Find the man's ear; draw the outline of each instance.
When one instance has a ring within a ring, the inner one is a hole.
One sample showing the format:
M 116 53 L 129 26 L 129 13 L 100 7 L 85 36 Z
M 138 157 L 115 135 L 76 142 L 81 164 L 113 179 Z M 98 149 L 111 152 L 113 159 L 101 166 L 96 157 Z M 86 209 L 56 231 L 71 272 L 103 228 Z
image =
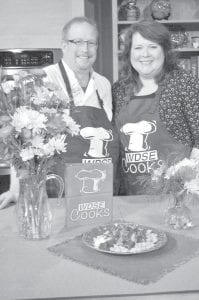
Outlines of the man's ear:
M 63 39 L 61 42 L 61 46 L 62 50 L 65 50 L 67 46 L 67 44 Z

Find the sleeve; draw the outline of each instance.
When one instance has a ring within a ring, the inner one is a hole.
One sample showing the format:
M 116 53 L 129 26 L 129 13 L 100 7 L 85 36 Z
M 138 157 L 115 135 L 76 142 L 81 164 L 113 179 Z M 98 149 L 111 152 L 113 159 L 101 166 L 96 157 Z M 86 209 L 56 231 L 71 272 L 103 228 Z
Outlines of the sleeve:
M 193 140 L 193 147 L 199 148 L 199 80 L 197 77 L 189 76 L 187 75 L 185 88 L 183 91 L 184 95 L 183 112 L 188 124 Z
M 122 107 L 125 101 L 125 93 L 124 88 L 119 81 L 118 81 L 114 83 L 112 87 L 112 91 L 113 105 L 113 122 L 114 122 Z

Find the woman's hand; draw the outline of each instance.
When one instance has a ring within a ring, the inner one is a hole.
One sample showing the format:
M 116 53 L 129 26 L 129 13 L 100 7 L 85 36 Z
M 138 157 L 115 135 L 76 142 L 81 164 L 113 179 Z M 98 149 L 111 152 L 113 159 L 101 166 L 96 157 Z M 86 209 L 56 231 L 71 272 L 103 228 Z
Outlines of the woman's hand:
M 15 197 L 15 193 L 13 193 L 13 192 L 9 190 L 10 191 L 5 192 L 0 195 L 0 209 L 2 209 L 9 205 L 12 202 L 16 202 L 17 200 L 16 195 Z

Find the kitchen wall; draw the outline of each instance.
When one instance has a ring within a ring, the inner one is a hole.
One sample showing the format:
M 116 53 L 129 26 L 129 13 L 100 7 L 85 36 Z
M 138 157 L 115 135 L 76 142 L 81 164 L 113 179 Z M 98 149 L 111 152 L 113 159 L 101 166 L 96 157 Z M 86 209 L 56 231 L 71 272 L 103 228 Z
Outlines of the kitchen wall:
M 70 19 L 75 16 L 84 15 L 84 0 L 5 0 L 0 0 L 0 48 L 43 48 L 47 47 L 54 48 L 59 48 L 60 46 L 61 31 L 64 24 Z

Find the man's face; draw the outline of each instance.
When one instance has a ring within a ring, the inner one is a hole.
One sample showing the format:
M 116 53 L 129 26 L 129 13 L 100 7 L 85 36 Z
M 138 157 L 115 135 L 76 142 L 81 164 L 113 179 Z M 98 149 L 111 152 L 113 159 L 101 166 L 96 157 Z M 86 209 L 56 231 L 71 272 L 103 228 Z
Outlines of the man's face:
M 97 32 L 93 26 L 85 22 L 86 23 L 77 23 L 72 25 L 69 30 L 67 36 L 67 40 L 63 42 L 62 48 L 63 52 L 63 58 L 64 60 L 74 72 L 90 71 L 96 59 L 97 51 Z

